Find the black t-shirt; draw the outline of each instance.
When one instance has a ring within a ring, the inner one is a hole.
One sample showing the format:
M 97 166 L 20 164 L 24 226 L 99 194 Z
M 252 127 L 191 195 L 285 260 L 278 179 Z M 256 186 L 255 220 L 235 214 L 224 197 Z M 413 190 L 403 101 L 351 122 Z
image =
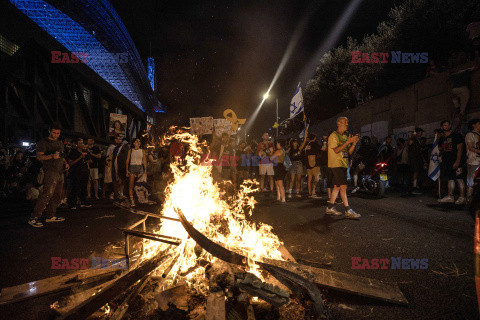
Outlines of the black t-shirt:
M 70 173 L 75 174 L 79 174 L 88 172 L 89 168 L 87 162 L 87 157 L 85 157 L 81 159 L 76 163 L 70 167 Z M 80 157 L 82 153 L 80 152 L 76 149 L 72 149 L 69 154 L 68 159 L 72 161 L 74 161 Z
M 62 142 L 58 140 L 51 140 L 50 138 L 46 138 L 37 143 L 37 153 L 41 152 L 45 155 L 52 155 L 58 152 L 61 158 L 55 159 L 51 159 L 42 161 L 43 166 L 43 170 L 46 171 L 61 173 L 63 172 L 64 164 L 63 154 L 64 150 L 64 146 Z
M 96 157 L 91 156 L 91 154 L 97 155 L 97 156 L 101 154 L 101 153 L 100 149 L 96 146 L 91 147 L 93 148 L 89 148 L 90 155 L 89 155 L 87 160 L 92 160 L 92 163 L 90 163 L 90 168 L 99 168 L 99 164 L 101 159 Z
M 303 157 L 302 151 L 301 151 L 298 149 L 294 150 L 296 149 L 291 148 L 289 152 L 289 156 L 292 162 L 295 161 L 302 161 L 302 157 Z
M 453 165 L 455 162 L 457 158 L 457 145 L 464 142 L 463 138 L 460 134 L 453 132 L 447 137 L 444 136 L 440 138 L 439 143 L 440 148 L 441 146 L 441 150 L 442 162 L 447 163 Z
M 315 141 L 311 142 L 310 142 L 306 145 L 305 150 L 306 160 L 305 158 L 307 168 L 310 169 L 311 169 L 316 166 L 318 166 L 320 165 L 319 160 L 321 149 L 320 145 Z M 315 157 L 315 166 L 310 166 L 308 159 L 308 156 L 312 156 L 313 154 Z

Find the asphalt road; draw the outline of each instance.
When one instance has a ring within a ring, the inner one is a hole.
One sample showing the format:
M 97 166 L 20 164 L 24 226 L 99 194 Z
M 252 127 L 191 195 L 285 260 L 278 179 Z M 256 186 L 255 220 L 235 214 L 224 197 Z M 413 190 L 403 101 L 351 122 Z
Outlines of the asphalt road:
M 261 201 L 255 210 L 254 219 L 272 225 L 291 254 L 301 263 L 328 268 L 332 270 L 380 280 L 389 283 L 397 283 L 409 302 L 409 307 L 397 306 L 347 295 L 340 296 L 327 293 L 327 303 L 335 319 L 478 319 L 478 311 L 474 281 L 473 250 L 474 223 L 468 212 L 454 205 L 438 206 L 435 199 L 428 195 L 403 197 L 398 193 L 389 193 L 384 199 L 372 199 L 365 196 L 350 197 L 350 206 L 363 216 L 359 220 L 333 219 L 325 214 L 326 200 L 293 200 L 286 205 L 277 204 L 272 200 Z M 428 268 L 423 270 L 385 269 L 368 269 L 362 270 L 352 269 L 352 257 L 360 257 L 369 259 L 399 257 L 410 259 L 428 259 Z
M 298 262 L 380 280 L 398 285 L 410 303 L 408 308 L 345 294 L 341 295 L 330 291 L 323 290 L 333 319 L 479 319 L 473 275 L 473 236 L 474 224 L 468 212 L 454 206 L 437 206 L 434 198 L 427 195 L 406 198 L 391 192 L 383 199 L 372 199 L 360 196 L 351 199 L 351 207 L 363 216 L 360 220 L 333 219 L 325 214 L 325 200 L 293 199 L 285 205 L 278 204 L 268 196 L 258 196 L 259 201 L 253 215 L 254 220 L 272 225 L 275 232 Z M 113 206 L 107 201 L 100 201 L 93 208 L 76 211 L 60 210 L 59 214 L 68 220 L 64 222 L 47 224 L 43 229 L 35 229 L 26 224 L 30 209 L 22 203 L 16 210 L 4 210 L 0 215 L 0 271 L 0 287 L 6 287 L 62 274 L 70 270 L 51 270 L 51 257 L 77 258 L 88 257 L 101 252 L 112 243 L 122 243 L 123 235 L 116 227 L 125 227 L 137 221 L 140 217 Z M 424 270 L 352 269 L 352 257 L 360 257 L 369 259 L 398 257 L 417 259 L 428 259 L 428 268 Z

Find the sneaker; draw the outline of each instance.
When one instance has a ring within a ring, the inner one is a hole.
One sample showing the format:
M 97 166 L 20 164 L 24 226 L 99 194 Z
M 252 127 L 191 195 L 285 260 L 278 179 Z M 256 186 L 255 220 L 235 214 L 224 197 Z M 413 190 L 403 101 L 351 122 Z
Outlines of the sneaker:
M 329 208 L 327 206 L 326 210 L 326 214 L 337 216 L 343 215 L 342 214 L 342 212 L 338 211 L 335 207 Z
M 454 203 L 455 201 L 453 196 L 448 195 L 441 199 L 438 199 L 438 202 L 443 203 Z
M 83 208 L 89 208 L 93 206 L 90 204 L 80 204 L 80 207 Z
M 55 217 L 48 218 L 44 221 L 49 222 L 60 222 L 65 220 L 66 219 L 62 217 L 58 217 L 54 216 Z
M 39 220 L 34 218 L 35 219 L 30 219 L 28 222 L 31 226 L 39 228 L 39 227 L 43 227 L 44 226 Z
M 465 203 L 466 202 L 464 197 L 459 197 L 455 202 L 456 205 L 464 205 Z
M 311 198 L 316 199 L 322 199 L 322 197 L 317 195 L 318 194 L 315 194 L 311 195 Z
M 355 210 L 350 209 L 349 210 L 345 212 L 345 218 L 352 219 L 358 219 L 362 216 L 354 211 Z
M 292 198 L 292 193 L 288 193 L 287 196 L 288 198 Z
M 296 193 L 296 197 L 298 198 L 302 198 L 302 195 L 300 193 Z
M 420 188 L 416 187 L 417 188 L 413 188 L 412 193 L 412 194 L 416 195 L 420 195 L 424 194 L 420 191 Z
M 351 194 L 353 194 L 357 192 L 359 189 L 360 191 L 360 186 L 359 188 L 358 186 L 354 188 L 351 192 Z

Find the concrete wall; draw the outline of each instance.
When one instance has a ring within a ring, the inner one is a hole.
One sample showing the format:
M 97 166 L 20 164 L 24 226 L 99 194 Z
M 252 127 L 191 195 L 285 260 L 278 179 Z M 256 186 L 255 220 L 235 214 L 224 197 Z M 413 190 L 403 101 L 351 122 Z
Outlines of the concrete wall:
M 376 135 L 380 142 L 388 135 L 392 135 L 396 138 L 405 137 L 417 126 L 425 129 L 425 135 L 429 140 L 433 139 L 433 129 L 438 128 L 441 121 L 450 118 L 454 108 L 448 90 L 447 78 L 450 71 L 446 71 L 441 74 L 423 80 L 415 84 L 386 96 L 374 100 L 350 110 L 343 112 L 332 118 L 323 121 L 311 127 L 310 131 L 318 136 L 325 135 L 330 131 L 336 129 L 336 117 L 345 116 L 349 118 L 349 131 L 353 133 L 359 133 L 363 135 Z M 472 73 L 471 82 L 471 98 L 470 98 L 468 119 L 480 116 L 480 71 L 478 70 Z M 454 69 L 460 70 L 474 66 L 472 61 Z

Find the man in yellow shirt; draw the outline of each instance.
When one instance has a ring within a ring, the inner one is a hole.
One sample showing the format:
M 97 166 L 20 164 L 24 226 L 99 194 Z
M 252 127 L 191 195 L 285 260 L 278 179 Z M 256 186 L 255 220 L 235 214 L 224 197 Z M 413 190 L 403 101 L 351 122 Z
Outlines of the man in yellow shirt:
M 347 173 L 349 157 L 352 154 L 359 139 L 359 135 L 352 136 L 352 135 L 347 136 L 345 133 L 348 127 L 348 118 L 344 117 L 339 117 L 337 120 L 337 130 L 331 133 L 328 139 L 328 169 L 327 178 L 329 187 L 333 188 L 331 193 L 330 202 L 327 202 L 327 206 L 326 213 L 338 216 L 343 214 L 333 207 L 339 192 L 345 207 L 345 218 L 355 219 L 359 219 L 361 215 L 350 209 L 346 193 L 347 187 Z

